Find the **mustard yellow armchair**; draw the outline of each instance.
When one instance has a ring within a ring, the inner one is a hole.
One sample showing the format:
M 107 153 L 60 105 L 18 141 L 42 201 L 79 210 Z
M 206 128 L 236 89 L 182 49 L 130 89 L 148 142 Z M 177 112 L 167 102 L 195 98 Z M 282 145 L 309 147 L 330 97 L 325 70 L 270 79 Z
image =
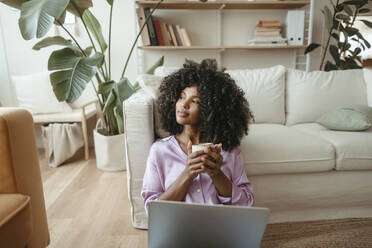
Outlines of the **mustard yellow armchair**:
M 16 108 L 0 108 L 0 247 L 14 248 L 19 247 L 37 248 L 46 247 L 50 242 L 41 176 L 40 172 L 38 155 L 35 137 L 33 120 L 31 114 L 24 109 Z

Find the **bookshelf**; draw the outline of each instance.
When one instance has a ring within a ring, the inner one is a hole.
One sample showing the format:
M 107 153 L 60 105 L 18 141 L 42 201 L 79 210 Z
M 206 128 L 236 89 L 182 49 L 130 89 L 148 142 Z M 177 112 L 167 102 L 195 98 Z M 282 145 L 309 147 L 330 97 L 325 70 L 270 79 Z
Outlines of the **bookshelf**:
M 306 48 L 306 46 L 304 45 L 300 46 L 282 45 L 284 46 L 189 46 L 191 47 L 183 46 L 138 46 L 139 49 L 148 50 L 214 50 L 233 49 L 237 50 L 256 49 L 291 49 Z
M 206 2 L 180 1 L 164 1 L 159 7 L 159 9 L 194 9 L 217 10 L 224 6 L 223 9 L 294 9 L 303 7 L 310 4 L 310 0 L 300 1 L 295 1 L 275 1 L 259 2 L 237 1 L 216 1 Z M 137 5 L 139 5 L 145 8 L 151 8 L 156 5 L 157 1 L 136 1 Z
M 257 46 L 236 44 L 224 44 L 226 39 L 224 39 L 225 31 L 223 27 L 224 10 L 241 12 L 245 10 L 247 14 L 258 11 L 281 11 L 301 9 L 305 10 L 305 37 L 304 44 L 310 44 L 312 40 L 312 35 L 314 0 L 291 0 L 269 1 L 223 1 L 219 0 L 206 2 L 174 0 L 166 0 L 158 7 L 159 12 L 164 13 L 164 11 L 198 11 L 198 13 L 205 11 L 216 13 L 217 28 L 212 32 L 216 32 L 215 43 L 210 45 L 206 44 L 197 44 L 190 46 L 149 46 L 137 45 L 137 73 L 143 73 L 144 69 L 145 55 L 146 52 L 161 53 L 182 53 L 190 51 L 199 52 L 215 52 L 218 63 L 223 68 L 222 58 L 225 52 L 232 51 L 240 52 L 249 51 L 287 51 L 291 53 L 290 57 L 292 68 L 310 70 L 310 54 L 303 55 L 303 52 L 307 45 L 298 45 L 294 46 L 290 45 Z M 151 0 L 134 0 L 134 7 L 152 8 L 156 5 L 157 1 Z M 138 25 L 136 19 L 136 27 L 138 32 Z M 178 21 L 183 22 L 182 17 Z M 191 43 L 193 43 L 193 37 L 191 37 Z M 190 29 L 196 28 L 185 26 Z M 159 14 L 155 12 L 156 17 Z

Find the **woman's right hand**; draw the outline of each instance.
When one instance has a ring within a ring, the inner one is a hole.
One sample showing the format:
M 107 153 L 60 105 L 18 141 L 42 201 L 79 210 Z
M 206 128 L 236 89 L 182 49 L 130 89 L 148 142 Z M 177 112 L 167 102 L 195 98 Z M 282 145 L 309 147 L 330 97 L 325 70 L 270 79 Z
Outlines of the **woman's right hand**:
M 187 153 L 188 155 L 186 167 L 184 171 L 185 174 L 187 178 L 192 180 L 193 179 L 200 173 L 204 171 L 202 168 L 203 163 L 200 156 L 204 154 L 204 151 L 202 150 L 197 151 L 193 153 L 192 152 L 192 144 L 191 140 L 190 140 L 187 145 Z

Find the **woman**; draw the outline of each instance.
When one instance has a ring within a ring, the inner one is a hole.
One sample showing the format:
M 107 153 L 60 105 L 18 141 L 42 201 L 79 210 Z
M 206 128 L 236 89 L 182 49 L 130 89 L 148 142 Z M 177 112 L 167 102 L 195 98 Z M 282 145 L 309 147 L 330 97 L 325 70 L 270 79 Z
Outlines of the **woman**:
M 162 127 L 173 135 L 155 142 L 152 146 L 149 155 L 141 193 L 147 210 L 149 201 L 158 199 L 165 200 L 212 204 L 232 204 L 249 206 L 253 205 L 253 195 L 251 183 L 247 179 L 241 153 L 239 147 L 240 141 L 244 134 L 248 135 L 248 123 L 254 119 L 243 92 L 235 83 L 228 74 L 217 70 L 217 64 L 215 60 L 205 59 L 200 64 L 187 60 L 181 69 L 166 77 L 160 86 L 159 91 L 158 106 L 161 117 Z M 192 152 L 192 144 L 204 143 L 209 142 L 219 145 L 207 147 L 200 151 Z

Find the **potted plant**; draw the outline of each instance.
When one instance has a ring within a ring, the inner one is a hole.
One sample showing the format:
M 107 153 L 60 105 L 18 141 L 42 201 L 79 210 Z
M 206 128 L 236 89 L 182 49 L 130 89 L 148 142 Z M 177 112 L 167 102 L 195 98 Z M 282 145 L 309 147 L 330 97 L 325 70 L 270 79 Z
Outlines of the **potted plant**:
M 366 40 L 360 32 L 355 26 L 355 22 L 361 22 L 368 27 L 372 29 L 372 23 L 364 19 L 357 19 L 358 15 L 371 12 L 367 5 L 369 1 L 367 0 L 355 0 L 343 1 L 337 0 L 335 3 L 331 0 L 332 7 L 331 9 L 326 5 L 322 11 L 324 18 L 324 25 L 326 28 L 327 36 L 324 43 L 323 37 L 321 44 L 316 43 L 312 43 L 306 48 L 305 53 L 306 54 L 321 46 L 321 58 L 319 70 L 329 71 L 334 70 L 357 69 L 362 68 L 362 63 L 360 55 L 361 51 L 371 47 L 370 43 Z M 326 63 L 324 63 L 326 56 L 328 50 L 333 60 L 333 61 L 328 60 Z M 352 46 L 352 43 L 357 44 L 357 46 Z
M 142 26 L 135 40 L 127 57 L 119 80 L 113 80 L 111 73 L 111 36 L 112 12 L 115 0 L 106 0 L 110 7 L 110 18 L 108 45 L 103 36 L 100 23 L 89 9 L 92 5 L 92 0 L 32 0 L 28 1 L 22 0 L 0 0 L 4 4 L 20 9 L 19 28 L 24 39 L 28 40 L 35 38 L 42 39 L 33 48 L 37 50 L 54 45 L 63 47 L 52 52 L 48 61 L 48 70 L 51 71 L 50 79 L 55 95 L 59 101 L 73 102 L 79 98 L 88 83 L 92 83 L 94 88 L 102 111 L 101 126 L 95 130 L 95 141 L 100 141 L 95 144 L 97 160 L 102 162 L 97 161 L 98 168 L 112 171 L 125 169 L 124 131 L 122 103 L 141 87 L 136 82 L 133 86 L 125 75 L 128 63 L 138 39 L 145 26 Z M 71 12 L 80 19 L 92 45 L 83 48 L 78 40 L 65 28 L 64 19 L 67 11 Z M 60 36 L 44 37 L 54 24 L 60 26 L 72 40 Z M 156 67 L 163 64 L 163 57 L 146 72 L 152 74 Z M 159 0 L 144 23 L 146 23 L 163 0 Z M 114 154 L 118 154 L 118 162 L 112 161 Z M 109 142 L 105 145 L 106 149 L 102 147 L 103 142 Z

